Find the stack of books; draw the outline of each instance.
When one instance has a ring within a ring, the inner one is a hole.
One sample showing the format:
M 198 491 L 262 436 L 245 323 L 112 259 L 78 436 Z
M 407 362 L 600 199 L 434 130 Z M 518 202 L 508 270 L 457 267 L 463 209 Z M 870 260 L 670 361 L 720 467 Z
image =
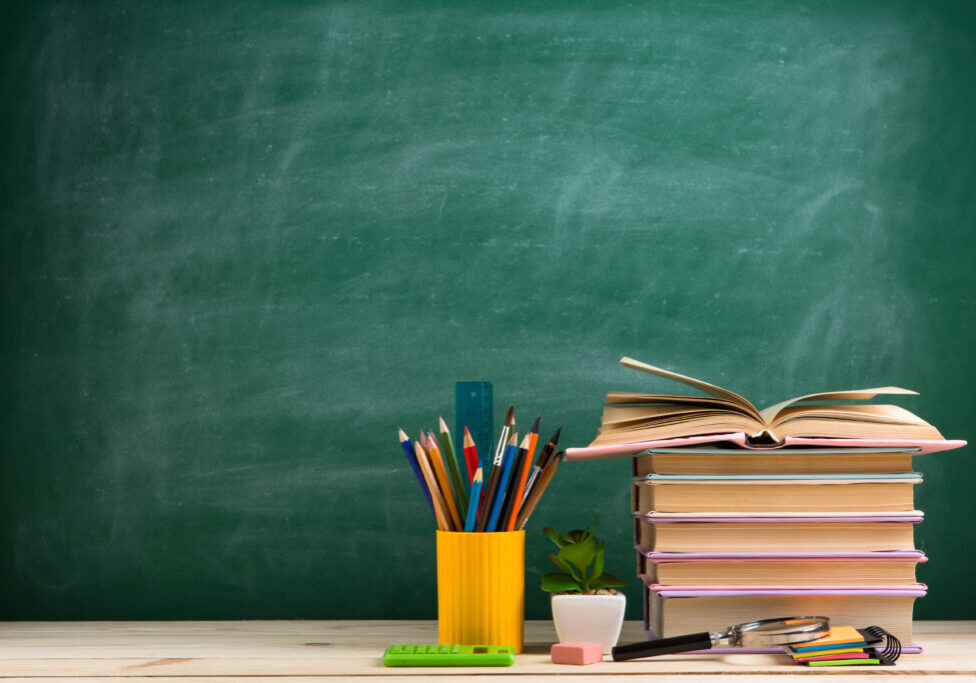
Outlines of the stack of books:
M 880 394 L 914 394 L 894 387 L 815 394 L 787 401 L 761 411 L 740 396 L 719 387 L 625 358 L 624 365 L 688 384 L 706 396 L 610 392 L 600 431 L 589 447 L 566 450 L 567 461 L 619 456 L 633 456 L 632 500 L 638 573 L 644 584 L 645 624 L 649 637 L 666 637 L 701 631 L 720 631 L 734 623 L 790 616 L 828 616 L 834 624 L 878 624 L 905 643 L 912 643 L 912 605 L 927 589 L 915 580 L 915 566 L 927 558 L 914 547 L 914 527 L 923 517 L 914 505 L 914 488 L 922 479 L 912 468 L 912 456 L 963 446 L 965 442 L 945 440 L 933 426 L 903 408 L 890 405 L 837 403 L 868 400 Z M 906 645 L 905 652 L 919 651 L 914 645 Z

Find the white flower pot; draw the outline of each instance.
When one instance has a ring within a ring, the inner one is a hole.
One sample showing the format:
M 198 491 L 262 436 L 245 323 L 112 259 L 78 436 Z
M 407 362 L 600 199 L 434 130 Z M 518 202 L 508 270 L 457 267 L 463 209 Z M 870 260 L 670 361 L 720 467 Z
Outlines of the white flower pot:
M 611 648 L 617 644 L 624 617 L 626 601 L 624 593 L 609 595 L 551 595 L 551 607 L 555 628 L 559 642 L 598 642 L 602 644 L 604 654 L 610 654 Z

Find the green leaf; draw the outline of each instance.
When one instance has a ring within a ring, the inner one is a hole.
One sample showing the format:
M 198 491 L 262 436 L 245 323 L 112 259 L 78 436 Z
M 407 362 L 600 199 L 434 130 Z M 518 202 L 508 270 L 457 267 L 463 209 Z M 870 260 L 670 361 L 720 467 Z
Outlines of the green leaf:
M 570 563 L 576 567 L 582 572 L 592 563 L 597 551 L 596 545 L 591 541 L 577 543 L 563 547 L 558 554 L 560 558 Z
M 553 564 L 559 568 L 565 571 L 577 581 L 580 581 L 580 578 L 571 565 L 563 559 L 557 555 L 549 553 L 548 557 Z
M 561 539 L 561 535 L 552 528 L 548 527 L 544 527 L 543 532 L 557 547 L 562 548 L 564 544 Z
M 568 574 L 557 572 L 544 574 L 541 578 L 541 590 L 548 592 L 580 591 L 579 584 L 575 581 Z
M 626 583 L 610 573 L 605 572 L 590 582 L 590 587 L 594 589 L 616 587 L 621 587 L 626 585 Z
M 592 577 L 599 577 L 603 574 L 605 561 L 604 543 L 600 543 L 597 548 L 594 559 L 594 566 L 592 572 Z

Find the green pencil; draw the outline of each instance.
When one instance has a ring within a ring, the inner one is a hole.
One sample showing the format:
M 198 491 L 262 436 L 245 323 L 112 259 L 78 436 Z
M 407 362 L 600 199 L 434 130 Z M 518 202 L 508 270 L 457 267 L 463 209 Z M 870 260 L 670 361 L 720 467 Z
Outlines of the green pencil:
M 444 449 L 445 460 L 447 461 L 448 465 L 459 504 L 460 510 L 466 510 L 468 505 L 468 495 L 470 484 L 467 476 L 462 476 L 452 438 L 447 426 L 442 417 L 439 417 L 439 426 L 441 438 Z

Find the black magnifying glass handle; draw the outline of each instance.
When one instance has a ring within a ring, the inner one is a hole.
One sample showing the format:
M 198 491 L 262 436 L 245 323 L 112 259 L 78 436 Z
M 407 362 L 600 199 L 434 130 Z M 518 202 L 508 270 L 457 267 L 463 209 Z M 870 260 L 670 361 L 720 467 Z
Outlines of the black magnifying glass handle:
M 712 644 L 711 635 L 707 632 L 692 634 L 639 642 L 613 647 L 611 652 L 614 661 L 622 661 L 652 656 L 678 653 L 711 648 Z

